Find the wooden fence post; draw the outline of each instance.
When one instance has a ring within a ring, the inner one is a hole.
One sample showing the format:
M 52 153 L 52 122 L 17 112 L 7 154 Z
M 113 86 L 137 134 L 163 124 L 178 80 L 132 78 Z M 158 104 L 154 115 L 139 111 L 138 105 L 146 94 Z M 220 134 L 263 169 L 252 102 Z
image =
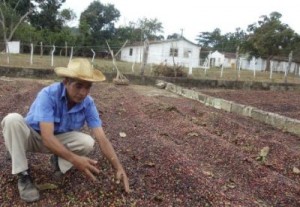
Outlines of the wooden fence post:
M 65 42 L 65 57 L 69 56 L 68 55 L 68 48 L 66 40 Z
M 44 56 L 43 55 L 43 42 L 40 42 L 40 57 Z
M 235 67 L 236 71 L 236 80 L 239 80 L 238 69 L 239 55 L 239 45 L 236 50 L 236 63 Z
M 54 66 L 54 55 L 55 49 L 55 45 L 53 45 L 53 49 L 51 53 L 51 66 Z
M 31 45 L 31 50 L 30 55 L 31 53 L 30 60 L 30 65 L 34 64 L 33 63 L 33 43 L 29 44 Z
M 292 59 L 293 57 L 293 52 L 292 50 L 289 54 L 288 63 L 288 65 L 285 69 L 285 83 L 287 83 L 287 73 L 290 71 Z
M 71 52 L 69 60 L 69 64 L 71 60 L 72 60 L 73 54 L 73 47 L 71 47 Z
M 11 63 L 10 62 L 9 51 L 10 53 L 9 48 L 8 41 L 5 42 L 6 46 L 6 52 L 7 60 L 7 64 Z
M 92 48 L 91 50 L 93 54 L 92 61 L 93 64 L 95 56 L 95 52 Z

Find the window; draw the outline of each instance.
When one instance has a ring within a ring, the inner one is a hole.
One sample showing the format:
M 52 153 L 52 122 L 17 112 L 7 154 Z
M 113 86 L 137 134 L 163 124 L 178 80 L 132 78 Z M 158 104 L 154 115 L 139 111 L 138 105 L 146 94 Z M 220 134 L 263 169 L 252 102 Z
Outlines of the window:
M 133 54 L 133 48 L 130 48 L 129 52 L 129 56 L 132 56 Z
M 170 48 L 170 56 L 172 57 L 175 56 L 173 57 L 178 57 L 178 49 L 176 48 Z

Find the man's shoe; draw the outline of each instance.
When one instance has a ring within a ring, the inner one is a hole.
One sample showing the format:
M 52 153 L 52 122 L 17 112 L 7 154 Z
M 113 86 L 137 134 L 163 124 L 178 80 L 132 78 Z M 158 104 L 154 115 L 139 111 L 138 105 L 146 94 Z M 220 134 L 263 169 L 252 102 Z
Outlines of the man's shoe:
M 26 171 L 19 174 L 17 175 L 19 176 L 18 183 L 18 188 L 21 199 L 27 202 L 33 202 L 39 200 L 40 197 L 39 192 L 35 185 L 34 185 L 30 176 L 27 172 L 28 171 Z
M 58 156 L 56 155 L 51 155 L 50 160 L 50 162 L 54 169 L 54 173 L 53 175 L 55 179 L 60 179 L 63 175 L 63 174 L 60 170 L 58 163 Z

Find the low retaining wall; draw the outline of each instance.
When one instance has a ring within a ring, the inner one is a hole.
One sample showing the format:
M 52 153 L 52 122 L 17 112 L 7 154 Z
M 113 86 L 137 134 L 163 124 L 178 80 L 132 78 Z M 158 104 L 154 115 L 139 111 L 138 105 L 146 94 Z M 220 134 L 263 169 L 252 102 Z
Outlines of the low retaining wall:
M 239 115 L 253 118 L 253 119 L 270 125 L 281 130 L 289 132 L 294 134 L 300 136 L 300 120 L 294 119 L 273 113 L 261 110 L 255 107 L 253 107 L 236 103 L 235 102 L 213 97 L 193 90 L 189 89 L 170 83 L 166 83 L 166 90 L 177 94 L 191 99 L 196 100 L 208 106 L 215 107 L 213 108 L 224 110 L 228 112 L 234 113 Z
M 280 91 L 278 90 L 285 91 L 300 91 L 300 84 L 288 83 L 284 83 L 262 82 L 250 81 L 228 80 L 221 80 L 201 79 L 197 79 L 185 77 L 181 78 L 159 77 L 161 80 L 181 86 L 187 88 L 193 88 L 191 87 L 200 88 L 214 88 L 235 89 L 257 90 L 269 90 Z
M 54 72 L 54 70 L 49 68 L 47 69 L 29 68 L 25 68 L 5 67 L 0 67 L 0 76 L 11 77 L 30 78 L 37 79 L 35 78 L 42 79 L 56 79 L 58 78 Z M 155 85 L 156 79 L 155 77 L 145 76 L 142 78 L 139 76 L 131 74 L 126 74 L 125 76 L 131 81 L 129 82 L 133 84 L 144 85 Z M 115 78 L 117 74 L 116 72 L 114 73 L 104 73 L 108 82 L 112 82 L 113 78 Z
M 124 74 L 129 80 L 131 84 L 146 85 L 154 85 L 157 79 L 184 87 L 189 88 L 214 88 L 237 89 L 260 90 L 291 90 L 300 91 L 300 84 L 284 83 L 273 83 L 269 82 L 267 83 L 251 81 L 241 81 L 219 80 L 197 79 L 186 77 L 180 77 L 176 78 L 172 77 L 160 77 L 146 76 L 142 77 L 138 75 L 130 74 Z M 56 79 L 57 77 L 52 69 L 24 68 L 6 67 L 0 66 L 0 76 L 15 77 L 37 78 L 44 79 Z M 107 79 L 110 83 L 116 76 L 116 72 L 114 73 L 104 73 Z

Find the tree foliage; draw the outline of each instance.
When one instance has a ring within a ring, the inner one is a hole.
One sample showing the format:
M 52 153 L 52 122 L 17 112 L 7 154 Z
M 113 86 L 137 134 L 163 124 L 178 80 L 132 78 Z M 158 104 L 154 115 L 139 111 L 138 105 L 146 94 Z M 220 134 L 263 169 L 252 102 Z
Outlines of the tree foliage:
M 202 47 L 215 49 L 216 47 L 222 43 L 222 40 L 223 38 L 221 34 L 221 30 L 218 28 L 217 28 L 212 32 L 201 32 L 196 39 L 198 42 L 198 44 L 202 46 Z
M 157 18 L 151 19 L 145 18 L 141 18 L 143 19 L 139 19 L 137 23 L 137 29 L 141 32 L 142 36 L 143 39 L 147 38 L 149 40 L 162 40 L 163 38 L 164 37 L 160 34 L 163 33 L 163 28 L 162 24 Z
M 63 9 L 59 14 L 59 18 L 62 22 L 64 27 L 65 26 L 66 27 L 68 22 L 75 20 L 77 16 L 76 16 L 75 12 L 72 9 L 68 8 L 70 9 Z
M 0 25 L 1 29 L 0 29 L 4 42 L 10 41 L 15 33 L 18 27 L 26 20 L 29 15 L 29 14 L 33 12 L 34 6 L 30 1 L 31 0 L 8 0 L 10 1 L 1 0 L 0 9 Z
M 62 5 L 65 1 L 66 0 L 37 0 L 39 3 L 39 9 L 36 9 L 30 16 L 30 21 L 32 25 L 38 29 L 44 29 L 49 31 L 56 32 L 60 30 L 63 26 L 64 22 L 64 20 L 61 15 L 59 10 Z
M 250 56 L 261 57 L 267 59 L 267 63 L 266 70 L 270 70 L 270 61 L 273 57 L 278 56 L 287 56 L 291 51 L 295 49 L 296 42 L 299 41 L 299 37 L 288 25 L 281 22 L 280 19 L 282 15 L 277 12 L 273 12 L 268 16 L 265 15 L 260 17 L 260 20 L 256 23 L 252 24 L 248 26 L 248 32 L 249 32 L 247 41 L 243 43 L 241 48 L 243 52 L 248 52 Z
M 183 36 L 177 33 L 173 33 L 173 34 L 168 35 L 166 39 L 169 39 L 167 40 L 172 39 L 178 39 L 182 37 Z
M 120 12 L 113 6 L 115 5 L 109 4 L 105 5 L 98 1 L 95 1 L 90 4 L 86 10 L 81 13 L 79 27 L 81 34 L 81 41 L 85 44 L 89 44 L 93 45 L 98 44 L 105 44 L 105 39 L 111 39 L 115 32 L 115 24 L 120 16 Z
M 221 52 L 225 51 L 228 52 L 235 52 L 237 47 L 244 41 L 246 37 L 246 33 L 238 27 L 234 33 L 227 33 L 224 35 L 221 34 L 221 29 L 217 28 L 212 32 L 201 32 L 197 39 L 196 39 L 201 46 L 205 48 L 208 48 L 212 50 L 217 50 Z
M 269 17 L 267 16 L 261 16 L 261 20 L 258 21 L 258 23 L 255 23 L 248 26 L 249 35 L 246 46 L 244 49 L 249 51 L 250 54 L 254 56 L 262 56 L 264 57 L 269 56 L 273 56 L 283 54 L 293 49 L 293 45 L 296 35 L 294 31 L 287 25 L 282 23 L 280 19 L 282 15 L 277 12 L 272 12 Z
M 120 27 L 116 29 L 116 33 L 114 38 L 117 40 L 125 41 L 127 40 L 132 43 L 139 42 L 143 42 L 146 38 L 149 40 L 161 40 L 165 38 L 160 34 L 164 31 L 163 30 L 162 23 L 160 22 L 156 19 L 150 19 L 145 18 L 141 19 L 137 19 L 139 20 L 136 22 L 131 22 L 126 26 L 120 26 Z

